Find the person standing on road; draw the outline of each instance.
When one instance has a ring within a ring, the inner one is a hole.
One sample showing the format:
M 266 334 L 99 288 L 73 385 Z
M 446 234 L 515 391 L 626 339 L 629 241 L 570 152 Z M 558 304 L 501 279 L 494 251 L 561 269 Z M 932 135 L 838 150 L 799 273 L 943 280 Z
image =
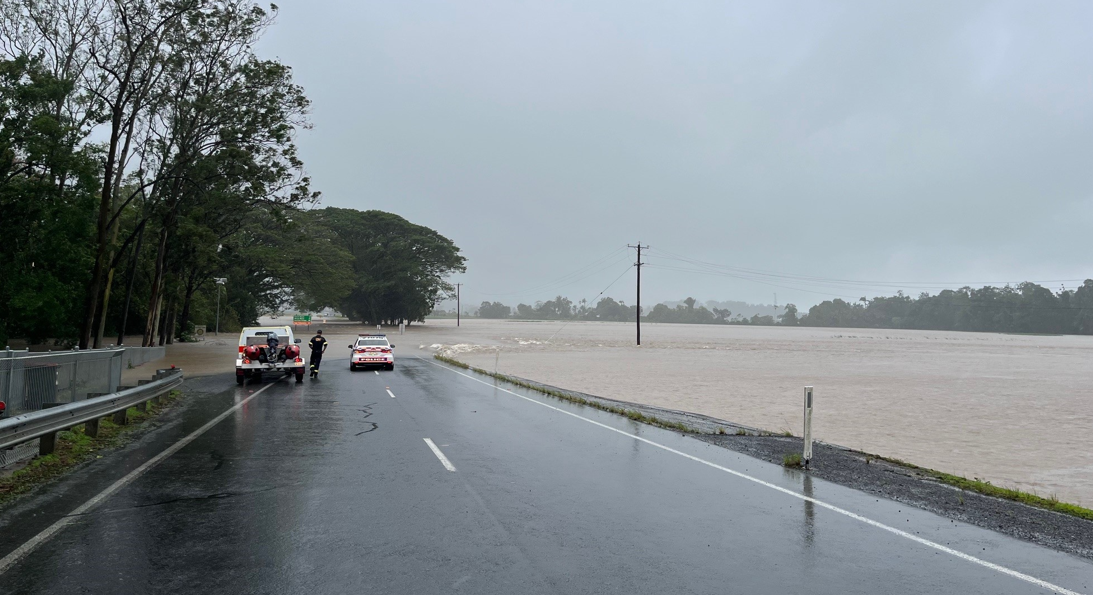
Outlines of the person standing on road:
M 310 375 L 311 378 L 317 378 L 322 357 L 327 347 L 328 342 L 322 335 L 322 330 L 317 330 L 317 334 L 309 341 L 309 346 L 311 350 L 310 367 L 311 372 Z

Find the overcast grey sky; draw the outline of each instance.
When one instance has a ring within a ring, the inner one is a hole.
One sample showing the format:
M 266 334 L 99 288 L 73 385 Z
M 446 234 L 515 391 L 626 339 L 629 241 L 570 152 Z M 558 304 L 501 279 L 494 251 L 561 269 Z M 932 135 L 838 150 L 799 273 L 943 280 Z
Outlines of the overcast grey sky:
M 816 2 L 728 1 L 373 2 L 325 0 L 283 2 L 278 23 L 263 42 L 263 51 L 288 63 L 314 103 L 314 129 L 300 136 L 302 155 L 326 206 L 387 210 L 436 229 L 459 244 L 468 260 L 464 297 L 469 301 L 531 302 L 561 293 L 575 300 L 592 297 L 626 269 L 625 244 L 640 241 L 656 248 L 648 260 L 665 266 L 695 268 L 666 254 L 791 277 L 729 271 L 733 276 L 643 268 L 643 301 L 695 298 L 791 302 L 806 306 L 831 297 L 891 294 L 900 286 L 914 294 L 939 282 L 1040 281 L 1093 278 L 1093 2 Z M 606 294 L 633 303 L 633 272 L 628 273 Z M 869 286 L 803 280 L 801 276 L 868 281 Z M 587 273 L 550 282 L 585 267 Z

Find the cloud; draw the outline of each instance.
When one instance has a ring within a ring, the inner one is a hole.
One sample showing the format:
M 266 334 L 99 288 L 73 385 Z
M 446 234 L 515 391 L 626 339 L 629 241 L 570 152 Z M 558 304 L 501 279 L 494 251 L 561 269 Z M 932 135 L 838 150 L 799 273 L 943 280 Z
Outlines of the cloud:
M 327 205 L 390 210 L 439 230 L 465 249 L 471 267 L 464 280 L 470 298 L 540 286 L 628 243 L 643 242 L 705 261 L 824 277 L 906 281 L 1079 278 L 1093 276 L 1088 256 L 1093 145 L 1093 41 L 1086 30 L 1093 4 L 1061 1 L 1043 7 L 1019 2 L 650 3 L 628 2 L 337 3 L 329 1 L 286 6 L 264 49 L 289 63 L 315 103 L 315 128 L 301 138 L 302 153 Z M 766 301 L 776 289 L 782 302 L 812 303 L 825 297 L 787 281 L 780 289 L 743 279 L 650 269 L 645 290 L 652 299 L 708 298 Z M 594 295 L 618 273 L 606 271 L 567 287 L 543 289 L 526 302 L 563 292 L 576 300 Z M 631 299 L 630 287 L 621 283 L 610 294 Z

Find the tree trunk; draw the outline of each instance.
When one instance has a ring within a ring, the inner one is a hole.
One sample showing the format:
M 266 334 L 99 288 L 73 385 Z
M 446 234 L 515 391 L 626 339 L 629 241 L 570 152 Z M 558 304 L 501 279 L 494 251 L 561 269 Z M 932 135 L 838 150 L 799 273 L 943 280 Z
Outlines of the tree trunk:
M 154 346 L 158 324 L 159 312 L 162 305 L 162 291 L 164 283 L 164 270 L 168 236 L 168 229 L 165 224 L 161 231 L 159 246 L 153 280 L 151 286 L 152 290 L 149 301 L 149 307 L 143 342 L 144 346 Z
M 137 267 L 142 246 L 144 227 L 142 226 L 139 232 L 129 268 L 129 277 L 127 282 L 127 286 L 124 311 L 123 310 L 118 342 L 119 346 L 123 344 L 131 301 L 136 279 Z
M 168 309 L 168 314 L 166 318 L 166 326 L 165 333 L 166 344 L 170 345 L 173 344 L 176 333 L 176 324 L 178 312 L 177 307 L 177 298 L 172 297 Z M 161 336 L 161 344 L 163 344 L 163 336 Z
M 180 335 L 187 332 L 190 313 L 190 308 L 193 294 L 196 290 L 195 283 L 197 273 L 196 268 L 188 280 L 184 291 L 183 302 L 181 313 L 179 320 L 179 331 Z
M 111 214 L 118 208 L 118 196 L 134 129 L 137 118 L 131 118 L 125 134 L 125 139 L 113 179 Z M 99 309 L 101 313 L 96 336 L 94 342 L 94 347 L 99 348 L 102 344 L 112 287 L 116 268 L 111 265 L 107 271 L 104 290 Z M 121 226 L 121 219 L 114 221 L 110 252 L 108 260 L 113 264 L 114 258 L 114 250 L 112 246 L 116 246 Z
M 87 296 L 87 305 L 85 317 L 81 330 L 79 345 L 80 349 L 87 349 L 92 341 L 92 334 L 96 327 L 96 315 L 99 311 L 100 298 L 103 287 L 103 281 L 108 245 L 108 230 L 111 212 L 114 170 L 116 163 L 116 156 L 121 127 L 122 111 L 120 107 L 114 106 L 112 110 L 110 140 L 104 168 L 103 186 L 100 200 L 96 239 L 96 253 L 89 290 Z

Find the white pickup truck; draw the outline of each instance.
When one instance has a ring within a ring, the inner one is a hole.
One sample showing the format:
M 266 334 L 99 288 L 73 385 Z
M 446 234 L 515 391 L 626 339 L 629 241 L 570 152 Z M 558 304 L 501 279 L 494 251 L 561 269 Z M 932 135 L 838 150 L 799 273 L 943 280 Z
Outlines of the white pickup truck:
M 246 327 L 240 333 L 236 369 L 237 384 L 243 384 L 247 378 L 261 379 L 264 372 L 276 373 L 281 372 L 287 375 L 295 374 L 296 382 L 302 382 L 304 374 L 305 365 L 299 345 L 301 340 L 294 337 L 293 329 L 288 326 Z

